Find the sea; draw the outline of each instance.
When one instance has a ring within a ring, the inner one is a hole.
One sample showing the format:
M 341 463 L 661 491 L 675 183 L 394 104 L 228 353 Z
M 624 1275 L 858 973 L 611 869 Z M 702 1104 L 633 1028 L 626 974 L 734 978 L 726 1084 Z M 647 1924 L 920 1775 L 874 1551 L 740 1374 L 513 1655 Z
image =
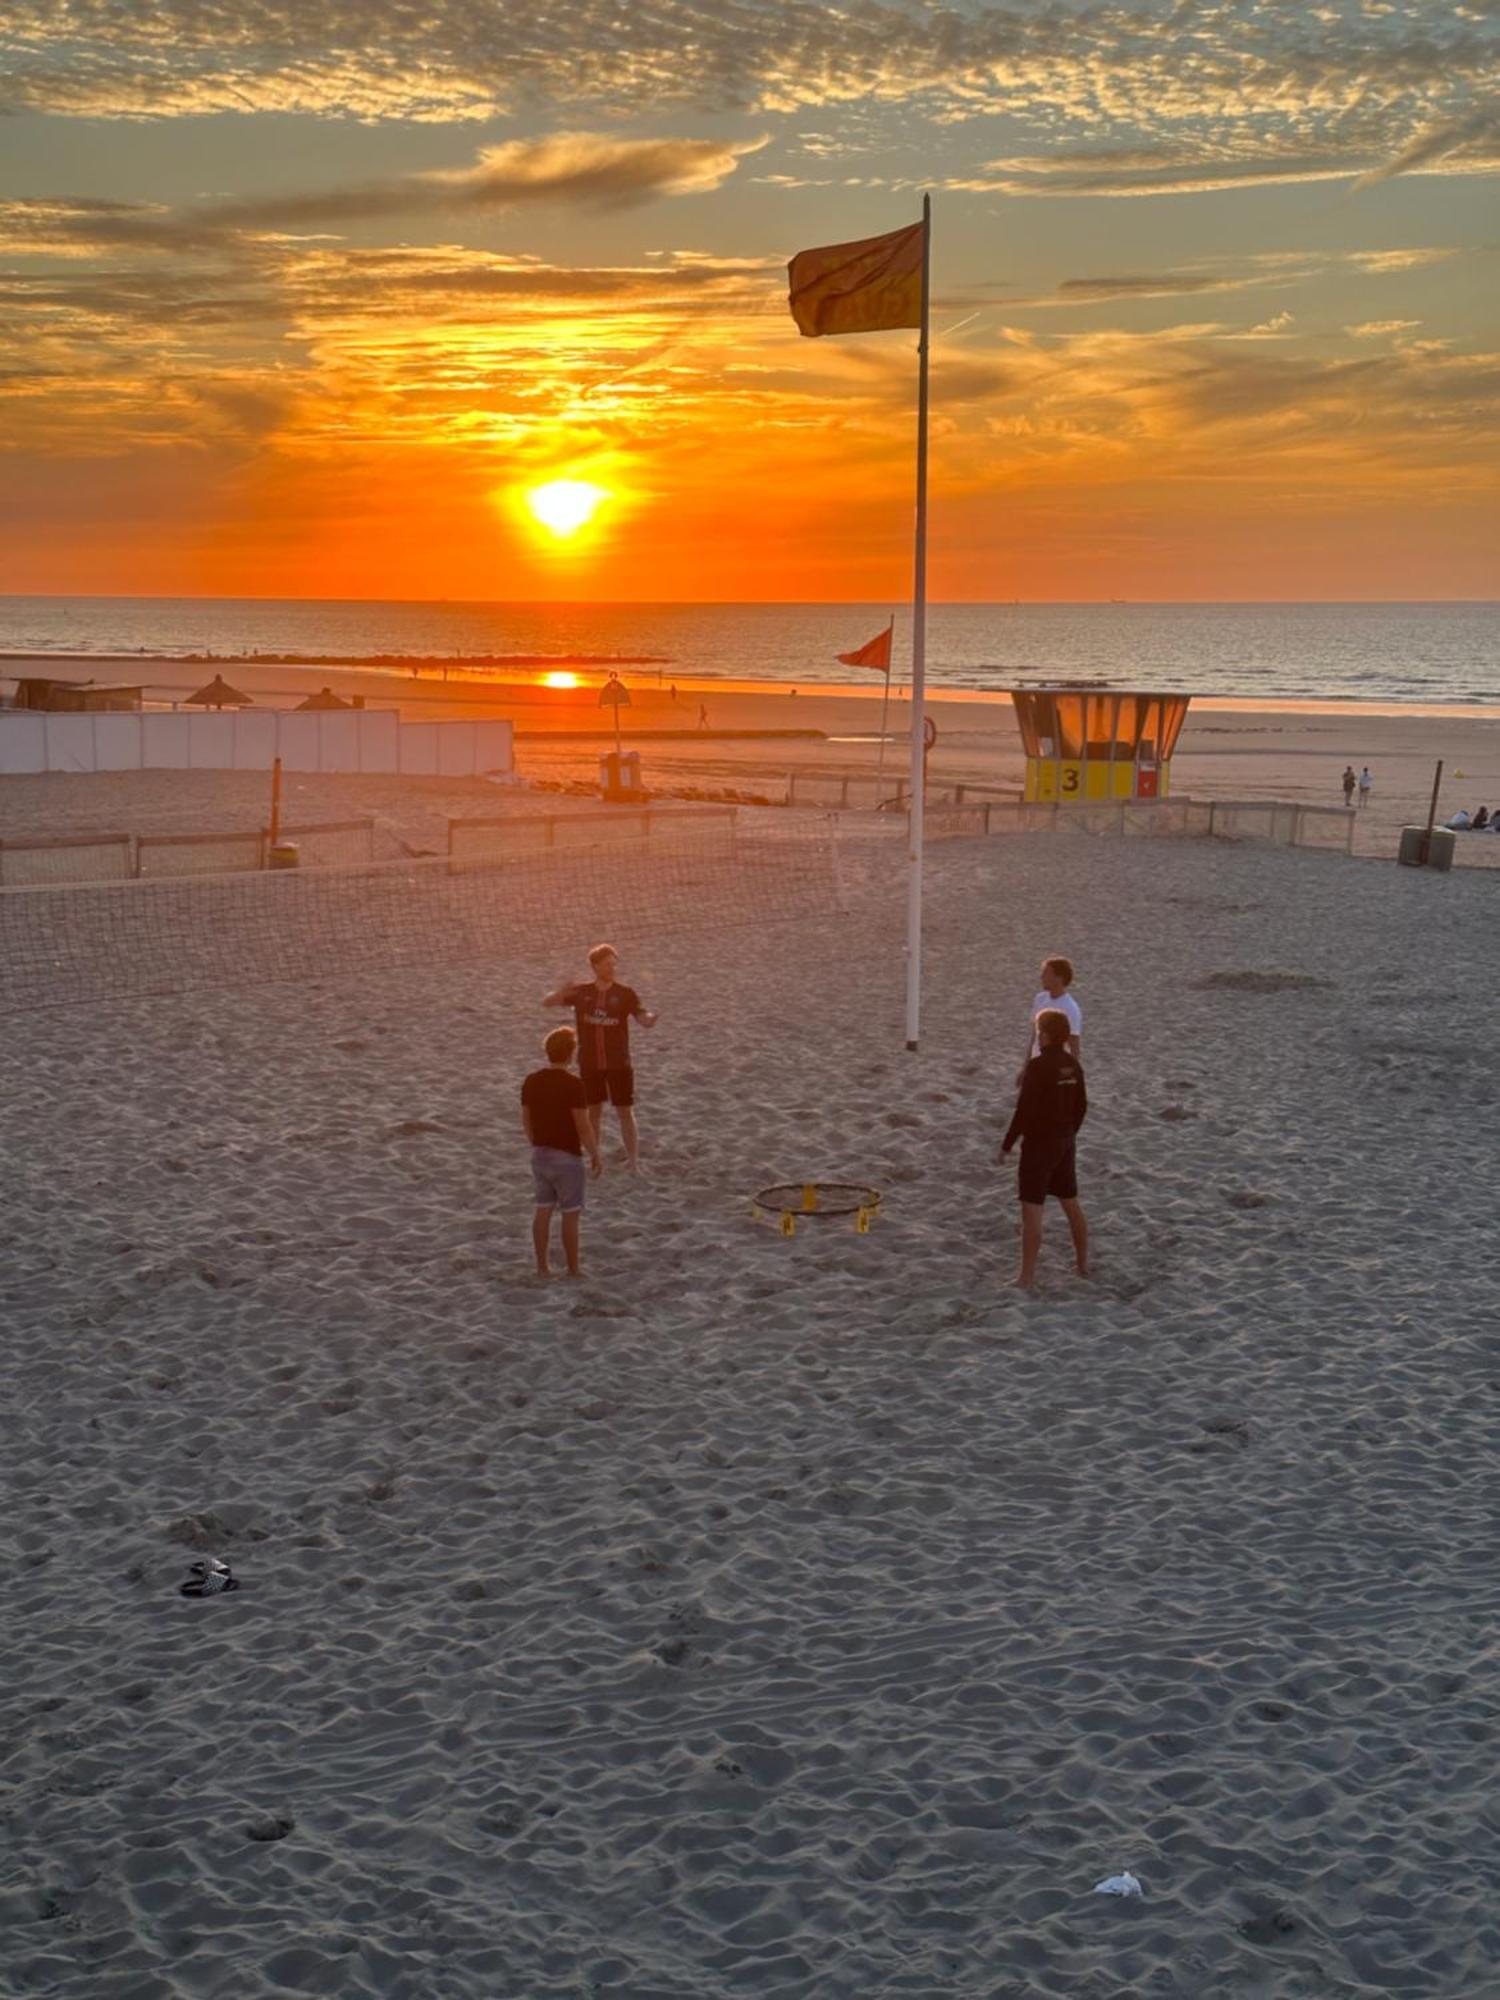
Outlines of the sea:
M 374 661 L 394 672 L 410 660 L 628 661 L 681 678 L 773 681 L 808 687 L 867 682 L 870 671 L 841 665 L 837 655 L 859 648 L 895 617 L 894 673 L 902 678 L 910 658 L 910 606 L 882 604 L 558 603 L 129 597 L 0 596 L 0 654 L 191 656 L 223 660 L 269 655 L 311 671 L 338 662 Z M 1159 604 L 935 603 L 928 611 L 928 679 L 934 691 L 1002 690 L 1017 684 L 1080 680 L 1253 702 L 1354 701 L 1391 706 L 1500 705 L 1500 601 L 1415 603 Z

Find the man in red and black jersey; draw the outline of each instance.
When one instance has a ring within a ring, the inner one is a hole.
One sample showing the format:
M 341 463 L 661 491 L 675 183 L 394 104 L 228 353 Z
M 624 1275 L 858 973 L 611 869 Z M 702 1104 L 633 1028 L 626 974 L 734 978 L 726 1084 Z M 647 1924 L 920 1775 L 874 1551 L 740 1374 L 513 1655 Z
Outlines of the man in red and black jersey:
M 1022 1222 L 1020 1287 L 1032 1289 L 1041 1244 L 1044 1207 L 1049 1194 L 1060 1200 L 1068 1221 L 1079 1274 L 1088 1275 L 1088 1226 L 1078 1198 L 1074 1141 L 1088 1109 L 1083 1068 L 1067 1046 L 1074 1027 L 1068 1015 L 1059 1009 L 1046 1009 L 1035 1017 L 1040 1052 L 1027 1063 L 1017 1103 L 999 1153 L 1005 1159 L 1019 1138 L 1022 1142 L 1019 1182 Z
M 578 1036 L 578 1060 L 596 1147 L 606 1098 L 616 1110 L 628 1166 L 633 1171 L 638 1167 L 638 1133 L 634 1113 L 634 1087 L 629 1042 L 630 1019 L 649 1029 L 659 1016 L 644 1006 L 636 990 L 616 981 L 617 953 L 611 945 L 601 944 L 588 953 L 593 979 L 563 986 L 544 997 L 544 1006 L 574 1009 Z

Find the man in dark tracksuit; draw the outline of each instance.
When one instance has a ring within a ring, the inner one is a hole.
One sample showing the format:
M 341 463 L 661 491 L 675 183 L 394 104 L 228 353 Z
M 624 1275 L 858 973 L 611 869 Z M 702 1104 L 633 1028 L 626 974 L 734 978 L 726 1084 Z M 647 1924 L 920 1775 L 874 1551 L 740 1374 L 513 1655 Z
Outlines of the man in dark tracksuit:
M 1014 1115 L 1001 1146 L 1000 1158 L 1008 1157 L 1018 1138 L 1022 1141 L 1019 1181 L 1022 1223 L 1020 1287 L 1031 1290 L 1041 1244 L 1044 1206 L 1049 1194 L 1059 1199 L 1067 1216 L 1079 1274 L 1088 1275 L 1088 1239 L 1086 1219 L 1077 1197 L 1075 1138 L 1086 1114 L 1087 1100 L 1083 1068 L 1065 1046 L 1073 1029 L 1066 1013 L 1048 1008 L 1036 1018 L 1041 1051 L 1027 1063 Z

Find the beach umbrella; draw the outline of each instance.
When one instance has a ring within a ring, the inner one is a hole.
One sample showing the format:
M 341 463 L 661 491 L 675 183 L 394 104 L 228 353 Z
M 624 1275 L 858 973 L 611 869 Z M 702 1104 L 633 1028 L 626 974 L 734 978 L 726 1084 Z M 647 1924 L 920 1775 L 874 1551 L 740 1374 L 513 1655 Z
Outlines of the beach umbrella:
M 184 699 L 189 703 L 219 709 L 232 705 L 251 705 L 251 698 L 232 687 L 219 674 L 212 681 Z
M 350 708 L 351 704 L 338 696 L 329 687 L 325 686 L 296 705 L 299 711 L 319 711 L 342 710 Z

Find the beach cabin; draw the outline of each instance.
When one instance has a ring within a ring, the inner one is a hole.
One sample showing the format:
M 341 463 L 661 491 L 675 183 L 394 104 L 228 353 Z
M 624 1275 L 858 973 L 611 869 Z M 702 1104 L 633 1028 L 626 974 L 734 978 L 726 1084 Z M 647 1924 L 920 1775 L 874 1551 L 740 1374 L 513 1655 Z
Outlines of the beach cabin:
M 35 676 L 18 677 L 13 706 L 19 709 L 48 712 L 107 712 L 140 711 L 143 701 L 142 686 L 108 685 Z
M 1188 710 L 1190 695 L 1057 686 L 1011 690 L 1026 757 L 1025 800 L 1082 803 L 1166 797 L 1170 789 L 1170 763 Z

